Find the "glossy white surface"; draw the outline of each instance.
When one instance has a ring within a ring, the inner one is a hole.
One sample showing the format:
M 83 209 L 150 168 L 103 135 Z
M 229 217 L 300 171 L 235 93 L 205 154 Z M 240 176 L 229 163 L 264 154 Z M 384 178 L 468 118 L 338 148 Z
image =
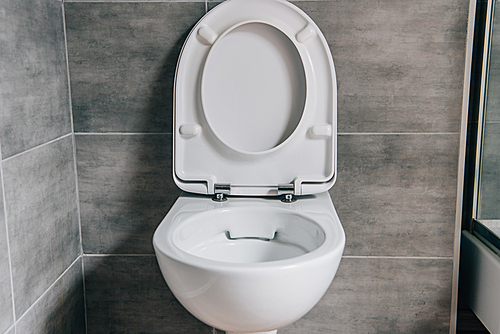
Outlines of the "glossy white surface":
M 313 25 L 308 25 L 308 26 L 298 33 L 297 32 L 296 38 L 299 43 L 304 43 L 308 40 L 316 36 L 317 33 L 315 27 L 311 26 Z
M 305 74 L 299 54 L 290 39 L 279 30 L 267 24 L 254 22 L 240 25 L 227 33 L 213 46 L 206 60 L 201 84 L 202 102 L 204 112 L 210 128 L 220 141 L 233 150 L 243 153 L 256 153 L 270 150 L 278 146 L 290 137 L 301 119 L 306 97 Z
M 244 333 L 247 334 L 277 334 L 277 330 L 273 330 L 275 331 L 260 332 L 256 333 Z M 238 334 L 236 333 L 226 332 L 226 334 Z
M 462 294 L 466 302 L 485 326 L 491 334 L 500 334 L 500 291 L 499 287 L 500 279 L 500 257 L 494 253 L 479 240 L 477 238 L 466 231 L 462 231 L 461 260 L 460 277 L 463 290 Z
M 217 6 L 198 22 L 184 44 L 177 68 L 174 86 L 174 180 L 181 189 L 194 193 L 213 194 L 216 185 L 230 184 L 231 195 L 260 196 L 278 195 L 278 185 L 292 185 L 295 195 L 317 194 L 301 197 L 297 202 L 284 204 L 276 198 L 231 197 L 225 202 L 215 202 L 209 197 L 183 193 L 156 230 L 153 241 L 158 262 L 164 277 L 174 295 L 192 314 L 205 323 L 228 333 L 270 334 L 300 318 L 316 304 L 326 291 L 334 277 L 340 262 L 345 242 L 344 232 L 327 191 L 336 180 L 337 105 L 335 71 L 329 48 L 319 29 L 307 15 L 289 2 L 281 0 L 228 0 Z
M 308 196 L 290 204 L 285 204 L 277 199 L 231 197 L 227 202 L 217 203 L 205 196 L 188 195 L 184 193 L 173 206 L 156 231 L 153 240 L 154 247 L 163 276 L 175 296 L 194 316 L 213 327 L 235 333 L 254 333 L 270 331 L 283 327 L 299 319 L 315 305 L 326 291 L 334 277 L 340 262 L 345 242 L 343 230 L 328 193 Z M 233 238 L 249 237 L 254 239 L 229 240 L 226 235 L 227 230 Z M 254 238 L 274 238 L 271 242 Z
M 336 127 L 337 101 L 335 72 L 332 58 L 326 40 L 317 26 L 306 14 L 289 2 L 280 0 L 228 0 L 211 10 L 194 28 L 184 45 L 177 68 L 175 81 L 174 124 L 174 180 L 181 189 L 194 193 L 214 194 L 214 184 L 231 184 L 231 195 L 277 196 L 277 184 L 293 184 L 296 195 L 316 193 L 326 191 L 333 185 L 336 175 Z M 199 129 L 195 134 L 189 129 Z
M 324 231 L 308 217 L 289 210 L 277 208 L 265 208 L 241 207 L 236 210 L 231 208 L 225 208 L 215 209 L 193 215 L 172 231 L 172 240 L 175 246 L 188 253 L 199 257 L 218 261 L 240 263 L 255 263 L 282 260 L 297 257 L 317 249 L 323 242 L 325 238 Z
M 216 33 L 209 27 L 205 26 L 201 26 L 198 30 L 198 35 L 202 38 L 203 38 L 205 42 L 209 44 L 213 44 L 217 38 L 218 37 Z

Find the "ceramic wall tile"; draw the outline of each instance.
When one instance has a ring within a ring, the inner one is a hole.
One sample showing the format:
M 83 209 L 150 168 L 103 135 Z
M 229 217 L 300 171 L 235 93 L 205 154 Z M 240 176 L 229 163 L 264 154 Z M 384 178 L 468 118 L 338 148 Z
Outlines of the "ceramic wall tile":
M 187 312 L 175 298 L 168 288 L 158 267 L 155 256 L 107 256 L 103 257 L 91 256 L 84 256 L 85 270 L 85 283 L 87 306 L 88 334 L 111 333 L 142 333 L 155 334 L 174 333 L 178 334 L 187 333 L 212 334 L 212 328 L 202 323 Z
M 498 195 L 500 190 L 500 154 L 499 150 L 500 144 L 500 123 L 486 123 L 484 128 L 483 147 L 481 165 L 481 175 L 479 193 L 479 206 L 478 219 L 500 219 L 500 199 Z
M 450 321 L 451 281 L 452 260 L 402 259 L 381 258 L 377 259 L 355 258 L 343 258 L 333 282 L 326 294 L 315 307 L 299 321 L 279 331 L 280 334 L 366 333 L 416 334 L 427 333 L 448 333 Z
M 183 43 L 191 28 L 205 13 L 205 4 L 200 2 L 146 2 L 141 3 L 66 3 L 65 7 L 74 121 L 75 132 L 172 132 L 172 85 L 178 56 Z
M 24 1 L 7 0 L 0 2 L 0 30 L 2 34 L 0 45 L 0 69 L 2 76 L 0 83 L 0 137 L 2 141 L 2 154 L 4 159 L 11 156 L 71 132 L 71 127 L 64 32 L 62 10 L 62 2 L 55 0 L 28 0 Z
M 39 299 L 18 322 L 16 326 L 16 334 L 46 334 L 50 333 L 73 334 L 85 334 L 85 311 L 83 290 L 82 261 L 81 258 L 76 261 L 73 264 L 43 296 L 40 300 Z
M 84 253 L 125 254 L 136 254 L 153 253 L 152 242 L 153 232 L 166 214 L 180 192 L 173 182 L 171 167 L 171 135 L 77 135 L 76 139 L 82 232 Z
M 346 233 L 346 242 L 345 255 L 414 256 L 453 256 L 453 250 L 458 150 L 458 134 L 436 135 L 414 134 L 416 135 L 343 135 L 338 137 L 338 180 L 330 192 Z
M 15 329 L 16 328 L 12 327 L 3 334 L 15 334 Z
M 84 2 L 86 3 L 107 2 L 112 2 L 116 3 L 125 2 L 132 2 L 128 0 L 76 0 L 66 0 L 63 2 L 68 3 L 80 3 Z M 135 3 L 148 2 L 205 2 L 205 0 L 188 0 L 190 1 L 182 0 L 136 0 L 132 1 Z
M 489 122 L 500 122 L 500 29 L 500 12 L 495 10 L 494 14 L 492 34 L 491 37 L 488 70 L 488 74 L 487 98 L 486 105 L 487 109 L 485 119 Z
M 379 1 L 361 1 L 342 0 L 338 1 L 316 1 L 294 2 L 314 20 L 322 31 L 330 46 L 336 68 L 338 85 L 338 132 L 459 132 L 460 124 L 468 10 L 468 0 L 444 1 L 423 0 L 413 1 L 385 0 Z
M 11 288 L 11 280 L 9 263 L 8 244 L 4 215 L 3 196 L 2 185 L 0 182 L 0 333 L 4 333 L 14 322 L 13 317 L 13 310 Z M 0 181 L 1 179 L 1 169 L 0 171 Z
M 47 145 L 42 146 L 3 162 L 5 197 L 12 264 L 16 316 L 20 317 L 28 308 L 63 272 L 77 257 L 80 251 L 80 242 L 76 196 L 76 187 L 72 143 L 72 138 L 68 136 Z

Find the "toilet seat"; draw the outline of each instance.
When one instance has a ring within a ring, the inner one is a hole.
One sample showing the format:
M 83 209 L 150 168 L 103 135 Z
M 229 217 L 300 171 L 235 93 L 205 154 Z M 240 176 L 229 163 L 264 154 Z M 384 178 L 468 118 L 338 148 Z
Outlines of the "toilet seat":
M 174 90 L 174 181 L 184 191 L 203 194 L 215 194 L 220 187 L 233 195 L 246 195 L 261 196 L 278 195 L 280 187 L 291 190 L 296 196 L 326 191 L 333 185 L 336 175 L 336 86 L 334 65 L 325 39 L 319 29 L 309 17 L 294 5 L 282 0 L 229 0 L 217 6 L 198 22 L 184 44 L 177 67 Z

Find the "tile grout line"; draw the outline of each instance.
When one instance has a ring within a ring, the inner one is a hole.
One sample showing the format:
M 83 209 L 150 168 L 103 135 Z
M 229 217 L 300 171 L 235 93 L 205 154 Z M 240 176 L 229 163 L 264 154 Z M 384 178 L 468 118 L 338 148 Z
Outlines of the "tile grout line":
M 11 289 L 10 288 L 11 293 L 12 307 L 13 325 L 10 327 L 14 327 L 14 334 L 17 330 L 16 322 L 17 323 L 16 317 L 15 304 L 14 289 L 13 278 L 12 261 L 10 245 L 9 233 L 7 217 L 7 208 L 6 203 L 5 188 L 3 168 L 2 152 L 1 147 L 1 142 L 0 145 L 0 185 L 2 188 L 2 196 L 3 212 L 5 227 L 5 233 L 7 249 L 8 260 L 10 281 Z
M 351 259 L 401 259 L 422 260 L 453 260 L 453 257 L 428 257 L 422 256 L 423 257 L 414 256 L 363 256 L 347 255 L 343 255 L 342 258 Z
M 459 135 L 459 132 L 384 132 L 378 132 L 380 133 L 372 132 L 338 132 L 337 135 L 342 136 L 348 136 L 357 135 L 361 136 L 366 135 Z M 74 132 L 75 135 L 83 136 L 114 135 L 172 135 L 172 132 L 111 132 Z
M 72 104 L 71 83 L 70 79 L 68 46 L 66 22 L 65 19 L 65 11 L 64 0 L 62 0 L 62 13 L 63 27 L 65 46 L 66 65 L 68 86 L 69 109 L 72 134 L 73 165 L 74 169 L 76 199 L 77 213 L 77 217 L 79 232 L 80 257 L 82 257 L 81 265 L 82 267 L 82 276 L 84 313 L 85 333 L 88 333 L 87 305 L 87 301 L 85 285 L 85 273 L 83 259 L 83 243 L 82 234 L 81 215 L 79 193 L 78 173 L 77 168 L 76 149 L 76 145 L 73 113 Z
M 376 133 L 378 132 L 338 132 L 337 135 L 345 136 L 354 135 L 361 135 L 359 136 L 366 135 L 458 135 L 461 133 L 457 132 L 385 132 L 387 133 L 382 132 Z
M 101 132 L 103 133 L 95 132 L 76 132 L 73 134 L 80 136 L 98 136 L 102 135 L 102 136 L 123 135 L 172 135 L 172 132 L 166 132 L 150 133 L 130 132 Z
M 79 255 L 60 275 L 42 294 L 42 295 L 35 300 L 30 306 L 19 318 L 16 322 L 17 323 L 22 320 L 22 318 L 28 314 L 31 309 L 50 291 L 59 281 L 75 264 L 81 258 L 83 262 L 83 260 L 81 255 Z
M 70 80 L 69 67 L 69 58 L 67 44 L 66 27 L 65 16 L 64 3 L 62 9 L 63 21 L 63 25 L 65 42 L 66 62 L 67 72 L 68 88 L 69 106 L 70 118 L 72 133 L 72 139 L 73 161 L 74 173 L 75 179 L 76 195 L 76 199 L 78 219 L 79 228 L 80 248 L 80 255 L 83 254 L 82 236 L 81 219 L 80 215 L 79 194 L 78 179 L 76 157 L 76 146 L 74 133 L 74 125 L 72 107 L 72 101 Z
M 81 257 L 82 275 L 83 296 L 84 308 L 84 315 L 85 329 L 85 333 L 87 334 L 88 332 L 88 327 L 87 308 L 86 294 L 85 279 L 85 268 L 83 258 L 84 260 L 83 253 L 79 256 Z
M 14 330 L 12 333 L 16 333 L 15 332 L 16 329 L 14 324 L 10 326 L 5 330 L 4 334 L 9 333 L 9 331 Z
M 157 256 L 154 254 L 84 254 L 81 256 L 86 257 L 148 257 Z
M 26 150 L 22 152 L 18 153 L 3 160 L 4 162 L 10 160 L 26 153 L 32 152 L 33 151 L 39 148 L 46 146 L 63 139 L 72 135 L 74 134 L 70 132 L 70 133 L 63 135 L 59 137 L 46 142 L 42 144 L 36 146 L 32 148 Z
M 67 3 L 71 3 L 69 2 L 76 3 L 164 3 L 179 2 L 188 3 L 205 2 L 202 0 L 196 0 L 192 1 L 188 0 L 62 0 L 62 2 Z
M 452 260 L 454 257 L 432 257 L 420 256 L 422 257 L 416 256 L 361 256 L 349 255 L 345 255 L 341 258 L 352 259 L 404 259 L 427 260 Z M 155 254 L 83 254 L 83 257 L 150 257 L 155 256 Z

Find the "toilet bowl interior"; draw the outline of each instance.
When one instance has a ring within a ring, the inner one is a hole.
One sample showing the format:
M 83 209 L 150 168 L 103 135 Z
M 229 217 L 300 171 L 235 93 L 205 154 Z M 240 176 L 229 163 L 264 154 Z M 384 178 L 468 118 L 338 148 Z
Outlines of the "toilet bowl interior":
M 173 243 L 178 249 L 195 256 L 210 260 L 235 263 L 253 263 L 283 260 L 300 256 L 309 253 L 322 245 L 325 239 L 325 234 L 322 228 L 307 216 L 286 210 L 266 210 L 250 208 L 236 210 L 226 209 L 213 210 L 193 215 L 178 225 L 171 234 Z

